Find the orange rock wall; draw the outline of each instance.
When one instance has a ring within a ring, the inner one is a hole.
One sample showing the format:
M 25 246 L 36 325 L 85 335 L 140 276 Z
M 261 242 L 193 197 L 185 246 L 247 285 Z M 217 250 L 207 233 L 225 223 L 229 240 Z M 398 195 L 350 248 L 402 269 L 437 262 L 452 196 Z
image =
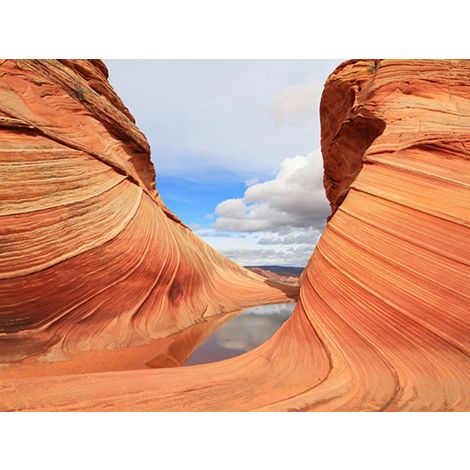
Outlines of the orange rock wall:
M 260 297 L 268 302 L 280 302 L 291 299 L 283 291 L 270 287 L 263 279 L 223 257 L 199 239 L 166 208 L 156 191 L 154 168 L 150 160 L 150 149 L 145 137 L 135 125 L 132 117 L 107 81 L 107 69 L 101 61 L 9 60 L 0 64 L 0 363 L 17 363 L 36 357 L 43 362 L 62 362 L 82 353 L 107 350 L 104 368 L 120 367 L 122 349 L 141 346 L 184 330 L 216 314 L 234 311 L 257 302 Z M 76 370 L 96 369 L 96 359 L 91 359 Z M 135 364 L 149 361 L 148 353 Z
M 469 346 L 470 330 L 470 190 L 469 154 L 470 144 L 470 61 L 383 61 L 354 61 L 343 64 L 331 75 L 325 87 L 321 104 L 322 148 L 325 164 L 325 185 L 334 213 L 307 268 L 301 293 L 301 302 L 317 332 L 321 333 L 331 361 L 331 371 L 325 383 L 296 401 L 308 409 L 460 410 L 469 408 L 470 380 Z

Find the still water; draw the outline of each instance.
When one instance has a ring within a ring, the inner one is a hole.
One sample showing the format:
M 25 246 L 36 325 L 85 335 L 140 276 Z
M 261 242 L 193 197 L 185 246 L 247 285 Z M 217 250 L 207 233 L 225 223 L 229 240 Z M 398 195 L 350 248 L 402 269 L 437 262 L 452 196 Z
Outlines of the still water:
M 295 307 L 295 303 L 266 305 L 249 308 L 231 320 L 226 323 L 205 340 L 192 354 L 185 363 L 185 365 L 190 365 L 213 362 L 237 356 L 255 348 L 270 338 L 290 316 Z

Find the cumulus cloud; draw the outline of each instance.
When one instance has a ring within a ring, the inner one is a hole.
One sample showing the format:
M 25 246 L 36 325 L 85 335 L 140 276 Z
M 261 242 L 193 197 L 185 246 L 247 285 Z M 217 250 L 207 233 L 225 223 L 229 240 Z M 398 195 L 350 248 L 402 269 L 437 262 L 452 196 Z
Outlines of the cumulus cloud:
M 261 231 L 278 232 L 283 229 L 292 230 L 298 228 L 314 227 L 321 230 L 330 211 L 323 187 L 323 160 L 319 150 L 315 150 L 306 156 L 297 156 L 285 159 L 281 164 L 277 175 L 271 180 L 261 183 L 254 184 L 246 189 L 243 198 L 228 199 L 220 203 L 216 208 L 215 212 L 217 217 L 213 226 L 218 231 L 257 232 Z
M 196 233 L 218 251 L 242 265 L 274 265 L 297 266 L 305 266 L 321 234 L 321 230 L 308 228 L 291 231 L 282 229 L 278 233 L 270 232 L 256 232 L 244 233 L 222 232 L 211 229 L 201 229 Z
M 260 183 L 255 183 L 245 189 L 243 197 L 227 199 L 219 204 L 215 210 L 215 221 L 203 238 L 226 256 L 243 265 L 278 265 L 305 266 L 324 228 L 330 209 L 323 188 L 323 162 L 320 150 L 315 150 L 305 156 L 297 156 L 285 159 L 271 180 Z M 244 232 L 246 237 L 242 245 L 234 239 Z
M 225 255 L 241 265 L 248 265 L 252 266 L 259 265 L 278 265 L 301 266 L 305 266 L 313 251 L 313 245 L 302 245 L 294 247 L 285 247 L 261 249 L 246 249 L 242 248 L 230 249 L 223 249 L 219 250 Z
M 294 231 L 287 234 L 288 235 L 281 236 L 278 234 L 274 236 L 272 235 L 259 238 L 258 244 L 263 245 L 307 245 L 311 247 L 312 245 L 316 244 L 321 234 L 321 230 L 317 228 L 309 227 L 309 228 L 301 230 Z
M 318 109 L 322 89 L 322 85 L 318 82 L 313 82 L 306 85 L 300 86 L 292 86 L 288 88 L 281 93 L 274 97 L 271 109 L 271 114 L 274 122 L 278 127 L 286 124 L 300 124 L 314 120 L 315 114 Z

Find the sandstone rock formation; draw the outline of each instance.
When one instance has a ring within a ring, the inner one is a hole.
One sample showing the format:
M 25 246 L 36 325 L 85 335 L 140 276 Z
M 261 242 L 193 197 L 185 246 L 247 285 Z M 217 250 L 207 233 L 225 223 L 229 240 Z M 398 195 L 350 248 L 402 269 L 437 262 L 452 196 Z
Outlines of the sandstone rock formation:
M 164 206 L 155 187 L 155 172 L 149 156 L 149 145 L 127 109 L 108 83 L 106 66 L 100 61 L 2 61 L 0 69 L 0 362 L 31 364 L 34 374 L 42 368 L 78 372 L 140 367 L 151 361 L 154 366 L 159 365 L 156 356 L 164 356 L 163 361 L 178 364 L 187 357 L 180 347 L 178 357 L 168 357 L 168 342 L 157 341 L 183 331 L 216 315 L 235 311 L 259 301 L 282 302 L 296 295 L 294 289 L 276 289 L 257 276 L 218 254 L 199 239 Z
M 141 369 L 134 364 L 81 375 L 72 370 L 34 374 L 27 358 L 43 354 L 50 359 L 83 350 L 99 359 L 103 347 L 128 352 L 134 341 L 159 337 L 198 322 L 206 308 L 214 315 L 220 305 L 237 310 L 242 302 L 259 298 L 259 304 L 280 294 L 204 245 L 165 208 L 154 188 L 146 141 L 131 122 L 128 113 L 108 85 L 100 62 L 6 62 L 0 67 L 0 163 L 7 170 L 1 180 L 2 201 L 1 306 L 2 361 L 26 358 L 21 366 L 7 367 L 0 374 L 0 408 L 10 410 L 470 410 L 470 338 L 470 230 L 469 152 L 470 142 L 470 61 L 435 61 L 361 60 L 343 63 L 327 80 L 321 103 L 322 147 L 325 164 L 325 187 L 334 212 L 302 277 L 300 298 L 294 313 L 271 340 L 247 354 L 218 363 L 181 368 Z M 239 285 L 244 295 L 232 296 Z

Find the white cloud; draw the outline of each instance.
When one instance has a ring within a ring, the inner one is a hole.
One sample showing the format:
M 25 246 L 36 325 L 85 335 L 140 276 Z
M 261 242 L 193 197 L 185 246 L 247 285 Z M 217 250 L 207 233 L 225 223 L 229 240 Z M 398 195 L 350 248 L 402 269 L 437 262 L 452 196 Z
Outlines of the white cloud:
M 318 112 L 319 103 L 323 86 L 318 82 L 313 82 L 306 85 L 300 86 L 292 86 L 288 88 L 274 98 L 271 109 L 271 113 L 274 121 L 277 126 L 281 126 L 285 124 L 299 124 L 307 122 L 313 122 L 314 118 Z
M 321 233 L 320 229 L 311 228 L 294 230 L 280 229 L 278 233 L 268 232 L 253 232 L 245 233 L 223 232 L 212 229 L 201 228 L 196 233 L 210 245 L 226 256 L 243 265 L 277 265 L 304 266 L 311 255 Z
M 112 60 L 106 61 L 110 71 L 110 80 L 148 138 L 158 175 L 194 175 L 217 168 L 232 172 L 244 180 L 268 173 L 294 151 L 304 154 L 320 142 L 319 117 L 314 104 L 315 84 L 324 82 L 340 61 L 333 60 Z
M 191 220 L 205 226 L 207 221 L 215 219 L 212 229 L 194 227 L 199 235 L 218 250 L 242 264 L 279 264 L 303 266 L 310 256 L 329 211 L 322 184 L 322 160 L 319 150 L 306 155 L 312 147 L 320 145 L 318 102 L 323 82 L 340 61 L 281 60 L 215 61 L 186 60 L 122 61 L 108 61 L 111 82 L 132 113 L 151 144 L 157 175 L 172 175 L 206 181 L 227 173 L 246 183 L 244 197 L 222 201 L 215 214 L 209 213 L 200 220 Z M 269 182 L 260 183 L 258 178 L 273 174 Z M 286 159 L 296 151 L 303 156 Z
M 280 265 L 305 266 L 324 228 L 330 209 L 323 189 L 323 162 L 320 151 L 316 150 L 305 156 L 298 156 L 284 160 L 272 180 L 254 184 L 246 189 L 242 198 L 234 198 L 223 201 L 215 208 L 216 219 L 211 228 L 199 233 L 207 242 L 228 257 L 243 265 Z M 246 235 L 243 241 L 237 239 L 243 231 Z
M 330 211 L 323 187 L 323 160 L 319 150 L 315 150 L 306 156 L 299 156 L 288 158 L 283 161 L 277 174 L 272 180 L 252 185 L 246 189 L 243 198 L 224 200 L 215 209 L 217 217 L 213 227 L 217 230 L 225 231 L 252 232 L 266 231 L 277 232 L 282 229 L 287 230 L 314 227 L 321 230 Z
M 286 235 L 282 236 L 281 237 L 279 233 L 274 236 L 271 234 L 259 238 L 258 244 L 263 245 L 303 245 L 308 244 L 310 247 L 316 244 L 322 232 L 319 228 L 308 228 L 290 232 Z
M 305 266 L 313 251 L 313 245 L 302 245 L 296 247 L 256 249 L 248 248 L 250 249 L 241 248 L 221 249 L 220 251 L 225 255 L 241 265 L 249 265 L 253 266 L 260 265 L 278 265 L 301 266 Z
M 249 187 L 257 183 L 258 183 L 258 178 L 251 178 L 245 181 L 245 183 L 246 187 Z

